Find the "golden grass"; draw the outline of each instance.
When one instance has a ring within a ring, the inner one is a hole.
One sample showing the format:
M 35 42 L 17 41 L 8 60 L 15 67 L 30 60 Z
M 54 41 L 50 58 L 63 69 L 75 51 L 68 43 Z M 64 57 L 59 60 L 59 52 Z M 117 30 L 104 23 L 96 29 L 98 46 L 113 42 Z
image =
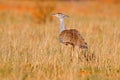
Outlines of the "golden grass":
M 90 52 L 95 54 L 96 55 L 96 59 L 92 61 L 89 62 L 85 61 L 83 57 L 81 55 L 81 59 L 79 63 L 77 63 L 76 57 L 76 53 L 82 55 L 78 49 L 72 53 L 74 53 L 74 61 L 70 63 L 70 58 L 69 54 L 71 53 L 71 46 L 66 46 L 60 43 L 58 38 L 59 32 L 59 25 L 58 21 L 54 21 L 56 20 L 47 22 L 43 24 L 38 24 L 34 23 L 29 15 L 21 15 L 21 16 L 14 13 L 8 14 L 6 11 L 5 14 L 0 13 L 0 25 L 0 79 L 3 80 L 102 80 L 119 80 L 120 78 L 120 46 L 120 18 L 117 17 L 113 18 L 103 18 L 95 16 L 90 17 L 80 16 L 70 16 L 70 18 L 65 20 L 67 21 L 66 22 L 67 28 L 74 28 L 80 31 L 81 33 L 84 37 L 88 44 Z

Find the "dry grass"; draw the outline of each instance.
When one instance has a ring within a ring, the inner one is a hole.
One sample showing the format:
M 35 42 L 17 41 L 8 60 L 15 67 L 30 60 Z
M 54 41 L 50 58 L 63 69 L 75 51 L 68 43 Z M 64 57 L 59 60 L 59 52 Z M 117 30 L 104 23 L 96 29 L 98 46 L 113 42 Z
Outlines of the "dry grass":
M 76 57 L 75 55 L 79 53 L 81 55 L 83 54 L 77 49 L 74 52 L 74 61 L 70 63 L 70 58 L 69 54 L 71 53 L 71 46 L 66 46 L 61 44 L 58 37 L 59 33 L 59 25 L 58 21 L 50 21 L 43 24 L 39 24 L 33 23 L 33 22 L 30 16 L 25 14 L 20 16 L 19 14 L 19 16 L 15 13 L 8 14 L 8 12 L 1 12 L 0 15 L 0 69 L 0 79 L 3 80 L 102 80 L 119 80 L 120 78 L 120 46 L 120 19 L 119 17 L 109 18 L 103 18 L 95 16 L 90 17 L 80 16 L 72 16 L 68 19 L 66 21 L 67 28 L 74 28 L 79 30 L 84 37 L 88 43 L 90 52 L 95 54 L 96 56 L 96 60 L 88 62 L 86 62 L 81 56 L 81 59 L 79 63 L 77 63 Z

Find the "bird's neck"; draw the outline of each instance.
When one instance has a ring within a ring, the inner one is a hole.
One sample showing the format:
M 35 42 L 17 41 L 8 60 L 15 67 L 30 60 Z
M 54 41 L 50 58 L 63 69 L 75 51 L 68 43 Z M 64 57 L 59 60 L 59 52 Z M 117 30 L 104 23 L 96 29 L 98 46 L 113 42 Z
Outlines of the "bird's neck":
M 64 31 L 66 28 L 65 29 L 64 19 L 60 19 L 60 32 Z

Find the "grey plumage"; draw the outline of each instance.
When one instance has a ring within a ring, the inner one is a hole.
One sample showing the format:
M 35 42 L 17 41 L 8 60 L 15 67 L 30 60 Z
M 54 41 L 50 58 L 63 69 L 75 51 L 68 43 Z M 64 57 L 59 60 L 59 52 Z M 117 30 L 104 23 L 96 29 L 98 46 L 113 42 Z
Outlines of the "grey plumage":
M 66 29 L 65 25 L 64 24 L 64 19 L 68 17 L 67 15 L 61 13 L 57 13 L 52 15 L 55 16 L 58 18 L 59 18 L 60 22 L 60 33 L 59 38 L 61 43 L 68 45 L 69 44 L 73 46 L 73 49 L 76 45 L 77 46 L 82 49 L 88 49 L 87 43 L 86 43 L 84 39 L 79 32 L 75 29 Z

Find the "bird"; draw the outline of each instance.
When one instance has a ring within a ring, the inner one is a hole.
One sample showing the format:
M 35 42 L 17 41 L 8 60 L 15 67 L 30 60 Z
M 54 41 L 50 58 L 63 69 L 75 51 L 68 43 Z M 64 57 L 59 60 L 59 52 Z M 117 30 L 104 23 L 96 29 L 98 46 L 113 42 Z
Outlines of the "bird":
M 77 46 L 81 49 L 83 49 L 87 50 L 88 48 L 88 46 L 86 42 L 85 41 L 85 40 L 79 32 L 78 30 L 74 29 L 66 29 L 64 22 L 64 19 L 69 17 L 69 16 L 62 13 L 55 13 L 51 15 L 54 16 L 58 18 L 60 22 L 60 31 L 59 38 L 60 42 L 66 45 L 70 44 L 71 45 L 72 45 L 74 51 L 75 46 Z

